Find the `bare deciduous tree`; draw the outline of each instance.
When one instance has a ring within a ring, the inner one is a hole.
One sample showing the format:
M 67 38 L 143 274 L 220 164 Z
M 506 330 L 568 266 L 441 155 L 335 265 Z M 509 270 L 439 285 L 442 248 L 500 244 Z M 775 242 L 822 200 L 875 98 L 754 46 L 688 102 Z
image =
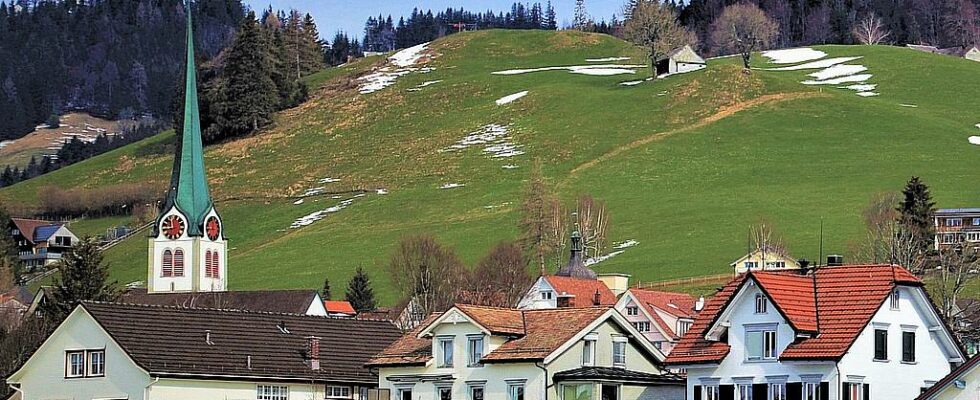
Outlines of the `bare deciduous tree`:
M 586 257 L 593 258 L 600 256 L 605 249 L 606 243 L 606 235 L 608 227 L 608 213 L 604 203 L 595 199 L 590 195 L 586 194 L 579 198 L 576 215 L 576 228 L 582 236 L 582 241 L 583 247 Z
M 722 13 L 713 23 L 711 36 L 713 44 L 720 50 L 724 52 L 735 52 L 741 54 L 745 69 L 750 68 L 750 60 L 752 52 L 768 48 L 775 40 L 779 33 L 777 24 L 770 18 L 757 5 L 750 3 L 740 3 L 726 7 Z
M 866 45 L 876 45 L 885 43 L 891 33 L 884 25 L 881 19 L 873 13 L 870 13 L 854 27 L 853 32 L 854 37 L 859 42 Z
M 866 229 L 865 237 L 857 255 L 860 260 L 872 263 L 889 263 L 893 261 L 893 245 L 895 244 L 896 222 L 900 218 L 895 206 L 901 200 L 897 192 L 884 192 L 873 195 L 869 205 L 862 211 L 862 216 Z
M 419 234 L 403 238 L 389 261 L 388 271 L 392 279 L 403 295 L 414 309 L 413 318 L 424 318 L 432 313 L 448 309 L 457 299 L 466 279 L 465 270 L 462 263 L 451 249 L 442 246 L 430 235 Z
M 960 249 L 944 249 L 939 252 L 939 263 L 936 280 L 932 286 L 939 299 L 940 313 L 951 323 L 955 322 L 959 309 L 957 302 L 959 296 L 966 287 L 978 277 L 978 269 L 980 262 L 976 249 L 971 247 Z
M 466 292 L 463 299 L 466 303 L 473 304 L 503 307 L 512 307 L 516 305 L 533 281 L 532 277 L 528 274 L 527 263 L 520 247 L 514 242 L 502 242 L 497 245 L 478 263 L 476 267 L 469 275 L 469 282 L 466 286 Z
M 656 0 L 638 0 L 634 6 L 630 17 L 626 22 L 623 31 L 624 37 L 629 41 L 646 49 L 651 63 L 652 76 L 657 77 L 656 64 L 659 59 L 670 51 L 686 44 L 695 46 L 697 42 L 697 36 L 689 30 L 680 24 L 674 11 L 667 5 Z
M 551 229 L 549 233 L 553 246 L 552 250 L 554 251 L 556 268 L 559 268 L 565 261 L 563 258 L 566 246 L 568 242 L 568 233 L 567 210 L 557 198 L 553 198 L 550 205 L 552 222 L 550 226 Z M 541 273 L 543 274 L 546 272 L 542 270 Z
M 521 243 L 527 257 L 544 273 L 546 257 L 553 253 L 556 244 L 552 233 L 554 229 L 552 225 L 556 222 L 552 215 L 552 204 L 555 200 L 549 188 L 544 181 L 540 160 L 535 160 L 529 179 L 524 189 L 521 207 L 521 215 L 519 226 L 522 232 Z

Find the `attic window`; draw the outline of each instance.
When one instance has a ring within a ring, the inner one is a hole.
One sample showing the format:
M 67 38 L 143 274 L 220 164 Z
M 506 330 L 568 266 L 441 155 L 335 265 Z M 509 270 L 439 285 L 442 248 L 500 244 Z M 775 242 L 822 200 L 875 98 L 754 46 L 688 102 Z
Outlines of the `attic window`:
M 638 307 L 634 306 L 630 306 L 626 308 L 627 314 L 627 315 L 632 316 L 634 316 L 638 315 Z
M 755 314 L 763 314 L 767 313 L 767 301 L 765 296 L 761 293 L 757 293 L 755 296 Z
M 890 298 L 890 310 L 900 310 L 900 304 L 901 294 L 900 289 L 896 288 L 892 290 Z

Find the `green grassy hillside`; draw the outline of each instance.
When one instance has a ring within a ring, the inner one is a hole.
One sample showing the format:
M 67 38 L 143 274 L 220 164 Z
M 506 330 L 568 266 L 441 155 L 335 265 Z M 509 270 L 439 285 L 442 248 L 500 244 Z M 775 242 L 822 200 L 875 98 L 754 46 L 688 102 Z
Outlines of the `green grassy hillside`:
M 426 232 L 455 247 L 466 263 L 474 263 L 499 240 L 516 238 L 519 194 L 534 157 L 542 161 L 546 176 L 566 200 L 587 192 L 607 202 L 612 218 L 610 240 L 637 240 L 639 244 L 594 267 L 601 272 L 627 272 L 637 280 L 649 281 L 728 272 L 728 263 L 745 252 L 748 228 L 762 218 L 772 222 L 795 255 L 817 258 L 820 220 L 824 220 L 824 253 L 843 252 L 862 235 L 861 210 L 875 192 L 899 189 L 911 174 L 924 177 L 940 206 L 977 206 L 980 151 L 966 142 L 980 120 L 979 63 L 887 47 L 825 46 L 828 57 L 861 56 L 881 96 L 864 98 L 850 90 L 800 84 L 811 71 L 742 73 L 735 59 L 711 60 L 708 69 L 628 87 L 619 82 L 645 78 L 647 68 L 634 75 L 593 76 L 554 71 L 499 76 L 490 73 L 508 69 L 587 64 L 586 58 L 633 57 L 616 63 L 644 63 L 643 52 L 613 37 L 574 32 L 481 31 L 449 36 L 430 45 L 432 72 L 403 75 L 392 87 L 361 95 L 353 78 L 380 66 L 381 58 L 368 59 L 309 78 L 317 87 L 308 103 L 278 115 L 275 127 L 255 136 L 207 149 L 211 189 L 224 218 L 230 242 L 229 276 L 231 289 L 318 287 L 328 275 L 338 293 L 358 265 L 369 271 L 384 304 L 397 300 L 383 266 L 402 235 Z M 140 148 L 167 139 L 166 134 L 0 191 L 4 201 L 30 204 L 41 186 L 90 187 L 129 181 L 163 182 L 169 178 L 170 156 L 136 157 Z M 523 147 L 524 155 L 499 160 L 484 156 L 477 145 L 458 152 L 440 152 L 488 124 L 509 125 L 512 142 Z M 147 242 L 137 237 L 110 250 L 107 256 L 120 282 L 144 280 Z M 346 201 L 354 200 L 345 208 L 305 227 L 289 229 L 295 219 Z M 497 98 L 527 90 L 529 95 L 506 105 L 495 105 Z M 294 204 L 299 194 L 317 186 L 328 192 Z M 449 183 L 466 184 L 456 189 L 439 189 Z M 439 80 L 414 92 L 408 89 Z M 317 183 L 328 176 L 339 182 Z

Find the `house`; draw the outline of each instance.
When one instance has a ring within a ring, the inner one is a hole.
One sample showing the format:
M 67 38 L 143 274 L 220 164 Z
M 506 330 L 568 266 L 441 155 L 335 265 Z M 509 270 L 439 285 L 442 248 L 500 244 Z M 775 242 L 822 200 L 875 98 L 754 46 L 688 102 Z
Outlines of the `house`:
M 23 318 L 27 313 L 33 297 L 26 287 L 22 286 L 17 286 L 5 292 L 0 294 L 0 322 L 4 323 L 15 324 Z
M 980 62 L 980 47 L 972 46 L 964 52 L 963 56 L 964 58 L 972 61 L 976 61 Z
M 540 309 L 526 310 L 466 305 L 456 305 L 444 313 L 431 315 L 425 322 L 390 346 L 367 364 L 377 372 L 383 400 L 458 399 L 557 400 L 600 399 L 609 400 L 658 399 L 684 399 L 684 379 L 662 369 L 663 354 L 651 345 L 619 312 L 607 307 Z
M 323 305 L 328 315 L 335 317 L 354 317 L 358 314 L 349 301 L 342 301 L 324 300 Z
M 656 75 L 659 76 L 683 73 L 706 68 L 706 61 L 694 51 L 690 45 L 685 45 L 675 49 L 660 57 L 655 61 L 656 69 Z
M 125 303 L 183 307 L 188 308 L 208 308 L 309 315 L 324 316 L 330 315 L 317 290 L 290 290 L 199 292 L 157 293 L 148 293 L 147 289 L 137 288 L 126 290 L 117 301 Z
M 950 324 L 964 348 L 968 357 L 973 357 L 980 352 L 980 301 L 973 299 L 957 299 L 950 313 L 951 317 Z
M 543 275 L 538 278 L 519 302 L 517 308 L 524 309 L 544 309 L 569 307 L 611 306 L 616 303 L 616 295 L 605 282 L 609 281 L 617 287 L 626 287 L 629 283 L 622 280 L 625 275 L 614 274 L 605 276 L 600 280 L 600 276 L 584 264 L 583 249 L 579 232 L 573 232 L 571 239 L 571 249 L 569 261 L 553 275 Z
M 23 400 L 66 398 L 89 399 L 244 399 L 365 399 L 367 391 L 377 385 L 377 378 L 361 365 L 402 335 L 390 322 L 275 313 L 94 302 L 82 302 L 56 329 L 27 361 L 6 380 Z
M 751 271 L 735 278 L 709 300 L 691 328 L 668 356 L 667 364 L 687 371 L 687 395 L 689 399 L 760 398 L 823 400 L 911 399 L 946 375 L 950 370 L 964 361 L 964 352 L 928 297 L 921 280 L 902 267 L 891 265 L 845 265 L 795 271 Z
M 66 224 L 34 219 L 12 218 L 9 224 L 9 231 L 18 249 L 19 257 L 28 271 L 34 271 L 45 266 L 53 264 L 60 260 L 63 253 L 79 240 L 77 236 L 69 230 Z
M 772 270 L 799 269 L 800 265 L 798 261 L 787 254 L 783 250 L 775 248 L 762 248 L 758 247 L 748 253 L 730 264 L 736 275 L 752 270 Z
M 980 372 L 977 368 L 980 363 L 980 357 L 974 357 L 969 360 L 955 369 L 931 387 L 920 394 L 915 400 L 974 400 L 980 397 Z
M 704 298 L 696 299 L 688 294 L 664 292 L 635 288 L 630 288 L 617 302 L 615 307 L 644 337 L 665 354 L 669 354 L 677 342 L 689 329 L 693 323 L 695 317 L 704 305 Z
M 934 244 L 935 249 L 938 250 L 958 246 L 973 246 L 980 242 L 980 208 L 953 208 L 949 209 L 937 209 L 933 216 L 935 229 Z

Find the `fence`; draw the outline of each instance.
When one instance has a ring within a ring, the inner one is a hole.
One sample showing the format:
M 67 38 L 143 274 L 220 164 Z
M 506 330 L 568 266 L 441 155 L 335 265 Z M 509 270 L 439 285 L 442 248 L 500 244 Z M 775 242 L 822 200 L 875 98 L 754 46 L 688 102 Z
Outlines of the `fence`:
M 713 275 L 695 277 L 681 278 L 655 282 L 639 282 L 634 286 L 640 289 L 661 289 L 673 286 L 715 283 L 723 284 L 732 279 L 732 274 L 719 274 Z

